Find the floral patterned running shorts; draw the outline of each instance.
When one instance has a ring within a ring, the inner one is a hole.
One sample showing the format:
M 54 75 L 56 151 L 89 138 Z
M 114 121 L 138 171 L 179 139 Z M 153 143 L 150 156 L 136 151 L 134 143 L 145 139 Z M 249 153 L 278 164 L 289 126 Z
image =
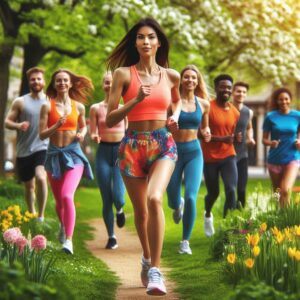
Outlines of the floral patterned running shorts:
M 152 131 L 145 131 L 141 132 L 132 130 L 127 130 L 126 134 L 122 140 L 119 149 L 118 158 L 118 162 L 121 173 L 124 175 L 132 177 L 143 178 L 147 177 L 149 171 L 152 165 L 156 160 L 169 159 L 175 162 L 177 161 L 177 149 L 171 133 L 165 127 Z

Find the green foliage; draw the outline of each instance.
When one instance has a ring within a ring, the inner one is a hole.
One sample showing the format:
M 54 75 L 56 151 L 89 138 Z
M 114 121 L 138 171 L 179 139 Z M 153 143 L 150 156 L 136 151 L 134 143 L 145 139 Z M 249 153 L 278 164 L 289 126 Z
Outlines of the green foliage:
M 273 287 L 266 284 L 262 281 L 253 281 L 249 280 L 251 281 L 245 281 L 240 284 L 235 288 L 234 294 L 228 299 L 233 300 L 295 300 L 299 299 L 300 295 L 300 294 L 294 294 L 290 295 L 276 290 Z
M 15 181 L 11 180 L 3 181 L 1 179 L 0 186 L 0 196 L 4 197 L 11 200 L 23 197 L 24 193 L 23 188 L 21 184 L 17 184 Z

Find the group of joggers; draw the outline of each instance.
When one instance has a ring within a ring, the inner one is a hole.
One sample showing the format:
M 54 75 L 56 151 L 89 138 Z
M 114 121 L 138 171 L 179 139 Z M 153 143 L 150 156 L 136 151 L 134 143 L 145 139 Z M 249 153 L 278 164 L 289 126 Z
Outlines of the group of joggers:
M 210 99 L 203 77 L 195 65 L 187 65 L 180 73 L 168 67 L 169 43 L 160 25 L 153 18 L 144 18 L 134 25 L 115 48 L 107 60 L 107 72 L 103 75 L 102 86 L 106 96 L 104 100 L 91 106 L 89 116 L 90 140 L 98 144 L 95 160 L 95 172 L 103 204 L 102 212 L 108 235 L 106 249 L 116 249 L 118 245 L 114 230 L 114 205 L 116 210 L 116 221 L 119 228 L 125 225 L 124 205 L 125 187 L 133 206 L 135 226 L 142 248 L 141 267 L 141 281 L 149 295 L 165 295 L 166 291 L 163 277 L 159 268 L 165 228 L 164 212 L 162 208 L 163 194 L 167 191 L 168 205 L 173 211 L 174 223 L 182 222 L 182 235 L 178 252 L 182 254 L 192 254 L 189 242 L 196 217 L 197 199 L 203 173 L 207 192 L 205 197 L 204 230 L 207 237 L 214 235 L 212 208 L 219 195 L 219 175 L 224 183 L 225 199 L 223 217 L 230 210 L 244 207 L 246 203 L 246 187 L 248 175 L 248 146 L 255 146 L 252 124 L 253 111 L 243 104 L 250 86 L 244 82 L 235 82 L 229 74 L 221 74 L 214 79 L 215 98 Z M 38 207 L 38 221 L 43 222 L 47 196 L 47 176 L 56 202 L 56 210 L 60 226 L 58 237 L 66 253 L 73 254 L 72 238 L 75 225 L 76 213 L 74 202 L 74 194 L 82 176 L 93 179 L 93 174 L 88 160 L 80 146 L 87 132 L 85 116 L 85 103 L 92 94 L 93 84 L 89 78 L 75 74 L 65 69 L 60 69 L 53 73 L 45 94 L 44 71 L 37 66 L 26 71 L 31 92 L 14 100 L 5 120 L 5 127 L 17 130 L 17 173 L 25 188 L 25 198 L 30 212 L 35 213 L 35 188 Z M 299 136 L 300 113 L 290 108 L 292 96 L 288 88 L 280 88 L 273 92 L 270 103 L 270 112 L 266 115 L 263 126 L 263 144 L 270 147 L 267 165 L 274 190 L 279 189 L 281 208 L 289 204 L 289 194 L 298 173 L 300 141 Z M 119 104 L 122 97 L 123 105 Z

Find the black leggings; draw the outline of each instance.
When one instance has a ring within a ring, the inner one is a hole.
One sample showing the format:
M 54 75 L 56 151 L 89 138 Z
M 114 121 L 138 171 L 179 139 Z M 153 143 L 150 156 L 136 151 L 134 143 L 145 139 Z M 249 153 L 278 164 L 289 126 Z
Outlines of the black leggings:
M 207 213 L 210 213 L 215 202 L 219 195 L 219 172 L 224 183 L 225 193 L 225 197 L 226 197 L 224 206 L 223 217 L 225 217 L 228 209 L 236 209 L 236 195 L 235 197 L 237 182 L 237 169 L 236 160 L 235 156 L 231 156 L 217 162 L 204 164 L 204 172 L 205 182 L 207 190 L 207 194 L 205 197 L 205 209 Z
M 237 163 L 238 176 L 237 189 L 237 200 L 241 203 L 242 207 L 245 207 L 246 197 L 246 187 L 248 179 L 248 157 L 240 159 Z

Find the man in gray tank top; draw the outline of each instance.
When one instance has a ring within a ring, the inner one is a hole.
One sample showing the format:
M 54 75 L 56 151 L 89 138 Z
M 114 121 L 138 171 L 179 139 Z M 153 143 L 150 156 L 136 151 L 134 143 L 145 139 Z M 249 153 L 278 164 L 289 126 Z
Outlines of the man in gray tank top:
M 17 156 L 16 165 L 18 176 L 24 184 L 25 190 L 25 198 L 29 212 L 36 214 L 35 205 L 35 199 L 37 199 L 38 207 L 38 220 L 43 221 L 48 194 L 47 179 L 44 165 L 46 154 L 46 150 L 48 146 L 48 140 L 40 140 L 39 135 L 39 122 L 41 106 L 46 103 L 47 99 L 43 91 L 45 85 L 44 76 L 44 72 L 41 68 L 33 67 L 26 72 L 30 89 L 30 93 L 17 98 L 14 100 L 5 120 L 5 127 L 13 130 L 17 130 Z
M 236 82 L 233 87 L 233 91 L 232 96 L 234 106 L 239 110 L 240 114 L 240 118 L 236 126 L 236 134 L 242 132 L 242 138 L 240 142 L 236 141 L 234 143 L 236 154 L 236 158 L 238 173 L 237 195 L 238 207 L 241 205 L 245 208 L 246 194 L 246 188 L 248 177 L 248 154 L 247 145 L 253 146 L 256 144 L 253 138 L 253 130 L 252 123 L 253 111 L 247 107 L 244 103 L 249 89 L 249 84 L 242 82 Z

